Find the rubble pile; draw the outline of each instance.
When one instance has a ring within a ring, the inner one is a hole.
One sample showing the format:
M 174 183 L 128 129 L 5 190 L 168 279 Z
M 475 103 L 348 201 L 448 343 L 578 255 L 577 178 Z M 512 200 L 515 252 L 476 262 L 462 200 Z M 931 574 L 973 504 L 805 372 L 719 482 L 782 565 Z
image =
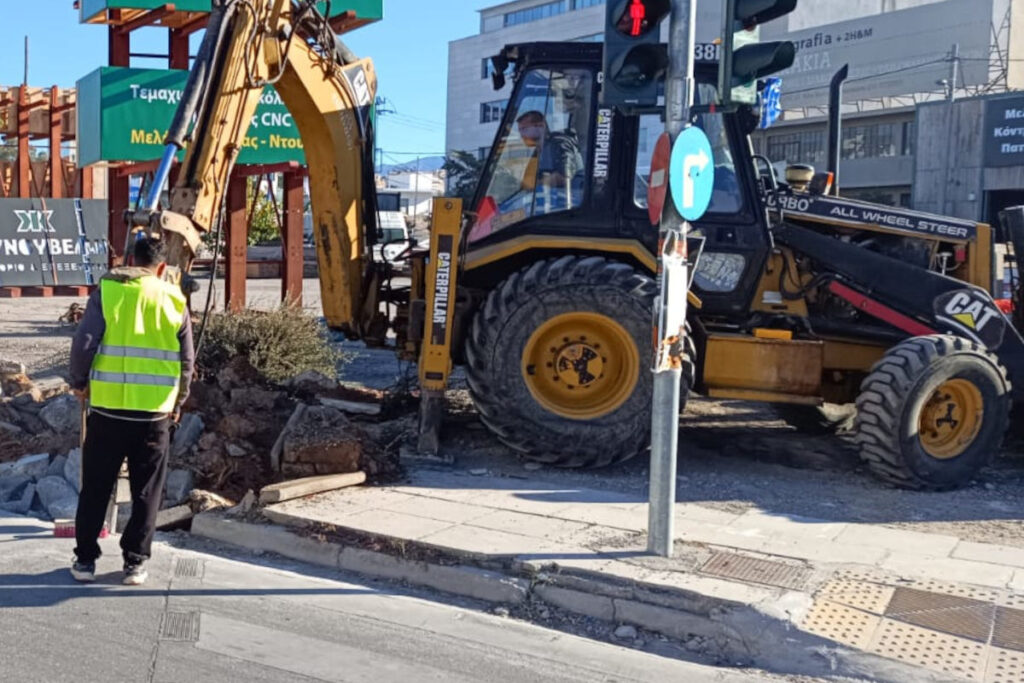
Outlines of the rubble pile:
M 387 400 L 383 392 L 345 387 L 318 372 L 308 370 L 282 383 L 273 383 L 254 369 L 246 357 L 238 356 L 216 371 L 204 371 L 194 385 L 172 439 L 164 509 L 186 505 L 196 513 L 212 507 L 229 507 L 268 484 L 308 475 L 363 472 L 373 479 L 398 474 L 398 440 L 408 427 L 406 419 L 381 422 L 381 407 Z M 62 378 L 32 380 L 22 364 L 0 358 L 0 509 L 47 519 L 72 519 L 78 503 L 82 408 Z

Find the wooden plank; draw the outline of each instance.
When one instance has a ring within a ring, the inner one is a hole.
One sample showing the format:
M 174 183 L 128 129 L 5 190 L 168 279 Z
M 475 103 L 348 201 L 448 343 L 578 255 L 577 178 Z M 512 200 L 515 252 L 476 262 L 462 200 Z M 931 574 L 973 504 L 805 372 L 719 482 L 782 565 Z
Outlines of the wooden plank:
M 261 505 L 265 505 L 284 501 L 361 484 L 366 481 L 366 474 L 362 471 L 352 473 L 324 475 L 303 478 L 266 486 L 261 489 L 259 501 Z
M 246 179 L 235 175 L 229 181 L 227 204 L 227 266 L 225 288 L 225 306 L 228 311 L 237 312 L 246 307 L 246 270 L 247 250 Z

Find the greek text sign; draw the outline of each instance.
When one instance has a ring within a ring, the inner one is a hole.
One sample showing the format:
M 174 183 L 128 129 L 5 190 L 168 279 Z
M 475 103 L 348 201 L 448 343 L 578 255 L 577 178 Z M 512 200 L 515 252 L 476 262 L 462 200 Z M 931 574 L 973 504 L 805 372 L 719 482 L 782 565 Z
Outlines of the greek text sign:
M 78 81 L 79 114 L 78 118 L 79 166 L 106 161 L 148 161 L 158 159 L 162 156 L 164 137 L 182 97 L 188 75 L 186 71 L 134 69 L 104 66 Z M 264 91 L 260 103 L 243 140 L 238 162 L 242 164 L 265 164 L 287 162 L 306 163 L 300 137 L 291 115 L 273 88 L 269 85 Z
M 107 229 L 108 217 L 107 201 L 103 200 L 61 199 L 48 199 L 44 202 L 38 199 L 0 199 L 0 286 L 79 285 L 96 284 L 107 269 L 108 255 Z
M 1024 97 L 1001 98 L 988 100 L 985 104 L 984 153 L 984 166 L 995 166 L 1024 165 Z

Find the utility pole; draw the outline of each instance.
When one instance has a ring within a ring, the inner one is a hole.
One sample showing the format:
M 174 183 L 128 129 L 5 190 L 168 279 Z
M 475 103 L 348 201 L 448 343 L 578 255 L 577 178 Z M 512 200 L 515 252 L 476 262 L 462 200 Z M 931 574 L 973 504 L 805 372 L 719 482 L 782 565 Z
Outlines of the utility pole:
M 418 218 L 418 207 L 420 202 L 419 193 L 419 180 L 420 158 L 418 155 L 416 159 L 415 173 L 413 177 L 414 208 L 413 225 L 414 229 Z
M 947 109 L 947 131 L 944 158 L 943 181 L 941 191 L 941 204 L 940 213 L 948 215 L 947 207 L 949 192 L 952 150 L 956 143 L 953 133 L 953 123 L 955 99 L 955 91 L 959 74 L 959 43 L 954 43 L 951 48 L 950 73 L 946 87 Z
M 684 345 L 683 340 L 689 279 L 686 245 L 688 226 L 672 201 L 665 201 L 659 231 L 660 254 L 659 271 L 659 294 L 655 308 L 656 339 L 650 475 L 648 552 L 669 558 L 673 552 L 679 405 Z M 689 122 L 694 96 L 693 57 L 695 41 L 696 0 L 672 0 L 668 43 L 669 59 L 665 89 L 666 131 L 673 143 Z
M 28 85 L 29 73 L 29 39 L 28 35 L 24 35 L 24 66 L 23 85 Z

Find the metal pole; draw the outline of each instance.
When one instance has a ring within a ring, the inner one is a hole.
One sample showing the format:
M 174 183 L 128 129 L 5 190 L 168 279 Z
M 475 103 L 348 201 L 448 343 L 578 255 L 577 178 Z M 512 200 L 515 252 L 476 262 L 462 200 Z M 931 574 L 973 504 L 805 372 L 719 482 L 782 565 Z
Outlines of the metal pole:
M 940 213 L 947 215 L 947 201 L 949 192 L 950 172 L 952 149 L 955 143 L 953 136 L 953 120 L 956 82 L 958 78 L 959 44 L 955 42 L 951 49 L 951 56 L 950 75 L 946 90 L 948 106 L 947 111 L 947 131 L 945 148 L 943 182 L 941 186 L 941 204 Z
M 29 38 L 27 34 L 24 38 L 24 66 L 23 85 L 28 85 L 29 71 Z
M 648 552 L 669 558 L 673 553 L 678 420 L 682 366 L 682 337 L 685 325 L 688 266 L 686 259 L 686 238 L 688 227 L 672 201 L 665 201 L 660 226 L 659 296 L 655 308 L 656 338 L 650 474 Z M 689 121 L 694 92 L 693 59 L 695 40 L 696 0 L 672 0 L 669 35 L 669 62 L 666 80 L 666 130 L 673 142 Z
M 419 191 L 419 180 L 420 158 L 418 155 L 416 161 L 415 173 L 413 177 L 414 208 L 413 225 L 414 229 L 418 218 L 418 207 L 420 202 Z

